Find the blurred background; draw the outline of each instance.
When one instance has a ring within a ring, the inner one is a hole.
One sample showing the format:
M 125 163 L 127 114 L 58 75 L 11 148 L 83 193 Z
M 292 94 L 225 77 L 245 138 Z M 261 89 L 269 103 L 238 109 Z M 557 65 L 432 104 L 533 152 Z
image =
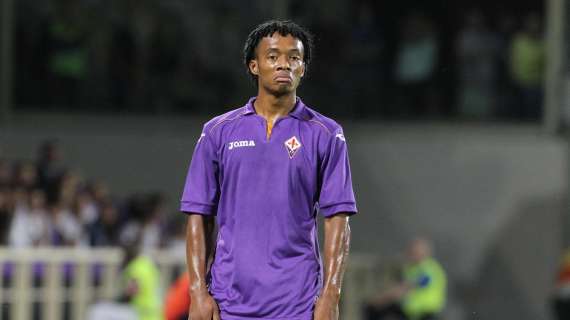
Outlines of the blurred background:
M 291 0 L 196 1 L 188 0 L 0 0 L 0 319 L 82 319 L 93 302 L 115 299 L 122 290 L 112 270 L 119 270 L 125 249 L 136 243 L 139 251 L 153 256 L 161 273 L 161 303 L 169 287 L 184 268 L 184 216 L 178 212 L 178 204 L 191 154 L 204 122 L 216 115 L 243 105 L 256 91 L 242 63 L 242 48 L 250 29 L 270 18 L 288 18 L 308 28 L 316 37 L 315 58 L 298 92 L 306 104 L 342 123 L 349 144 L 354 183 L 360 213 L 351 220 L 353 241 L 342 306 L 343 319 L 366 319 L 361 311 L 364 301 L 387 286 L 410 241 L 419 236 L 429 239 L 448 278 L 447 303 L 439 319 L 554 319 L 554 302 L 568 297 L 568 279 L 560 276 L 565 248 L 570 242 L 568 211 L 568 126 L 570 118 L 570 4 L 564 0 L 455 1 Z

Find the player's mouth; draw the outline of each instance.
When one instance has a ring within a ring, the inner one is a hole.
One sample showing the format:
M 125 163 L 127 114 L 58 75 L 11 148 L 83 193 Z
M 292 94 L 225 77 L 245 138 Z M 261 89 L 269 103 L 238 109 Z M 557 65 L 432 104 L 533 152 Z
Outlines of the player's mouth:
M 288 74 L 280 73 L 281 74 L 277 74 L 274 78 L 274 81 L 280 83 L 292 83 L 293 81 L 292 77 Z

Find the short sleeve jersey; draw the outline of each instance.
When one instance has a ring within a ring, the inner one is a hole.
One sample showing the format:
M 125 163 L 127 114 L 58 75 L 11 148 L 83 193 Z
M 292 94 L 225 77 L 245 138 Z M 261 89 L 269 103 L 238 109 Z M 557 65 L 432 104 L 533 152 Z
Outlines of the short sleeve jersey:
M 208 279 L 210 292 L 220 307 L 222 319 L 309 320 L 322 285 L 322 268 L 317 239 L 317 212 L 327 217 L 341 212 L 351 214 L 357 211 L 352 185 L 346 142 L 342 129 L 337 123 L 304 105 L 299 98 L 291 112 L 274 123 L 271 135 L 267 137 L 265 119 L 255 113 L 253 97 L 245 106 L 215 118 L 206 123 L 197 144 L 191 161 L 181 202 L 181 212 L 215 216 L 219 229 L 215 249 L 215 257 Z

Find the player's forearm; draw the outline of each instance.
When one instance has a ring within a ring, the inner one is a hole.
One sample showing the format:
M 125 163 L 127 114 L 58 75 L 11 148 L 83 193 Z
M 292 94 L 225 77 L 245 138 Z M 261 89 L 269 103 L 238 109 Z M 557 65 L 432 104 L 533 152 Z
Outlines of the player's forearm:
M 216 239 L 215 230 L 215 216 L 203 216 L 204 222 L 205 233 L 206 245 L 206 273 L 208 272 L 213 262 L 215 243 Z
M 321 297 L 326 297 L 338 302 L 340 298 L 341 288 L 346 264 L 346 260 L 349 252 L 350 236 L 349 217 L 345 214 L 338 214 L 325 220 L 325 233 L 324 256 L 324 269 L 325 277 Z
M 190 293 L 193 294 L 207 291 L 205 278 L 207 267 L 207 261 L 211 248 L 210 242 L 213 229 L 211 226 L 211 218 L 196 214 L 190 214 L 188 220 L 186 234 L 186 249 L 187 261 L 190 283 Z

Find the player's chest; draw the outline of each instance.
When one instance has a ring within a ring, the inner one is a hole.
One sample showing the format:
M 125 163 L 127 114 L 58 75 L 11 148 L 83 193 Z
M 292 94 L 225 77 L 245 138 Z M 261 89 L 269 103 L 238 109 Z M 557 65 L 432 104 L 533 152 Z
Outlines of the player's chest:
M 298 170 L 307 171 L 314 170 L 318 161 L 318 154 L 314 137 L 296 122 L 289 119 L 275 123 L 268 137 L 265 121 L 250 121 L 247 126 L 236 127 L 223 136 L 219 153 L 222 170 L 235 168 L 239 169 L 246 168 L 252 170 Z

